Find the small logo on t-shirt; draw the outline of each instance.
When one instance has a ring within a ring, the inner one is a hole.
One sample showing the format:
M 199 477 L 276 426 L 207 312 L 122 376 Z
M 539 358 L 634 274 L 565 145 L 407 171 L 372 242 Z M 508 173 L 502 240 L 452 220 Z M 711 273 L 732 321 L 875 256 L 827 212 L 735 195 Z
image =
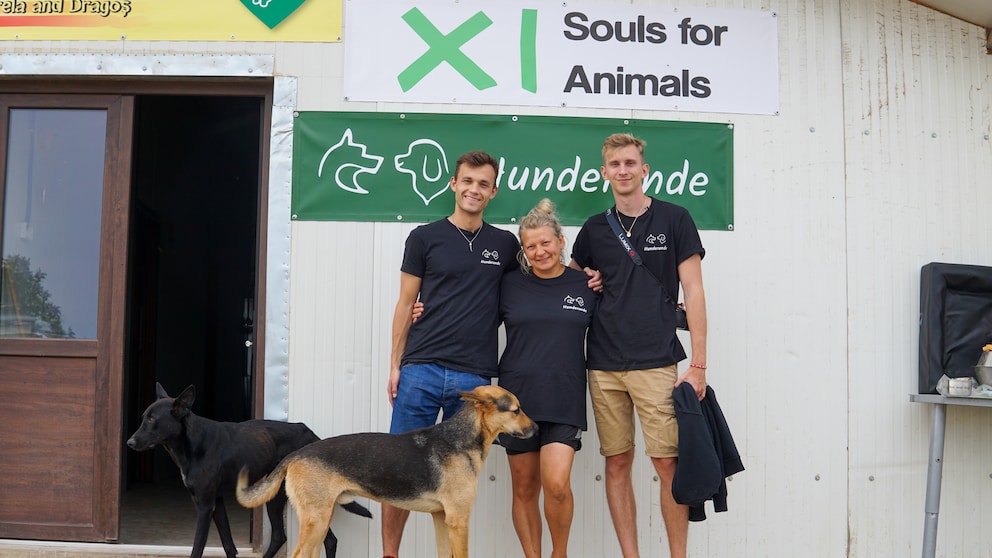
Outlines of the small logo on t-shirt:
M 664 233 L 659 233 L 657 234 L 649 234 L 645 240 L 646 244 L 643 248 L 644 251 L 667 251 L 668 248 L 666 244 L 667 238 Z
M 588 312 L 584 305 L 584 300 L 581 296 L 577 297 L 570 295 L 566 295 L 563 300 L 563 304 L 562 308 L 566 310 L 570 310 L 577 311 L 585 313 Z
M 483 258 L 479 263 L 490 265 L 502 265 L 499 261 L 499 254 L 497 250 L 484 249 L 482 253 Z

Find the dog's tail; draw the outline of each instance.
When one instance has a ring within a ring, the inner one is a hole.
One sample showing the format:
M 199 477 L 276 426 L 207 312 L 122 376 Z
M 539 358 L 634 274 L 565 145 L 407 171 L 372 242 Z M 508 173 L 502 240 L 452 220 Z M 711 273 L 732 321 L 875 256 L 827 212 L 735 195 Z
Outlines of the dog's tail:
M 366 508 L 360 504 L 356 502 L 352 501 L 347 503 L 341 504 L 343 508 L 351 513 L 364 517 L 368 518 L 372 518 L 371 512 Z
M 253 485 L 249 486 L 248 481 L 249 472 L 247 466 L 240 471 L 237 482 L 236 493 L 236 498 L 241 505 L 250 508 L 258 507 L 272 499 L 278 492 L 286 475 L 290 459 L 283 459 L 275 469 L 267 475 L 259 480 Z

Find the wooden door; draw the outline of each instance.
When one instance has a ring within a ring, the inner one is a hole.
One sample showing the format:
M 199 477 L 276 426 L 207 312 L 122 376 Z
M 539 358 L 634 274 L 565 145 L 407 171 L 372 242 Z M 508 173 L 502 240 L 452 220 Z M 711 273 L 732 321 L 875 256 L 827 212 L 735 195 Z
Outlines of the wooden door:
M 0 256 L 0 424 L 3 430 L 0 454 L 0 538 L 93 541 L 116 540 L 118 532 L 120 481 L 122 364 L 133 97 L 120 95 L 0 95 Z

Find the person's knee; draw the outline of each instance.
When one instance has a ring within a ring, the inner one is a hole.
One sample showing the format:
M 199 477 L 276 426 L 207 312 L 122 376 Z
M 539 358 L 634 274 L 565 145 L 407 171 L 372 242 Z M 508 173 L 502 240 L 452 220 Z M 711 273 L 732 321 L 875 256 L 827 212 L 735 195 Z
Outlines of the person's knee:
M 523 482 L 513 482 L 512 493 L 515 500 L 528 502 L 537 500 L 539 496 L 541 487 L 539 483 Z
M 632 449 L 623 453 L 606 457 L 606 471 L 607 475 L 618 475 L 629 474 L 632 468 L 634 453 Z
M 545 500 L 552 500 L 559 505 L 572 499 L 572 492 L 567 478 L 563 480 L 556 480 L 545 483 L 544 488 L 544 494 Z
M 674 477 L 678 462 L 677 458 L 673 457 L 664 458 L 652 457 L 651 459 L 654 467 L 660 478 L 666 480 L 671 481 Z
M 541 486 L 539 478 L 522 475 L 515 475 L 512 480 L 512 493 L 515 500 L 522 501 L 532 501 L 537 500 L 540 494 Z

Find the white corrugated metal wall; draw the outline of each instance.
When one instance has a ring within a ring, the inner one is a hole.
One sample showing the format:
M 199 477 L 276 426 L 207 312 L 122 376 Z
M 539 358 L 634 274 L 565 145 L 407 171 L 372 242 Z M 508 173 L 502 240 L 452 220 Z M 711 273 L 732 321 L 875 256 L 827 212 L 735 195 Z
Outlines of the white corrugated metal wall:
M 992 238 L 986 212 L 992 204 L 992 143 L 989 139 L 992 108 L 992 58 L 983 50 L 984 31 L 907 2 L 888 0 L 870 3 L 853 1 L 842 4 L 845 159 L 848 255 L 846 268 L 848 323 L 849 509 L 851 556 L 905 556 L 919 553 L 930 409 L 907 402 L 906 393 L 916 392 L 917 350 L 920 267 L 932 261 L 992 265 Z M 992 520 L 992 444 L 992 413 L 985 409 L 951 408 L 948 412 L 942 503 L 939 521 L 938 554 L 948 556 L 992 556 L 988 526 Z
M 774 10 L 779 16 L 782 113 L 776 117 L 655 112 L 497 107 L 499 112 L 731 122 L 735 125 L 735 231 L 702 233 L 709 253 L 704 263 L 710 315 L 710 379 L 732 424 L 748 469 L 730 482 L 730 511 L 690 527 L 690 554 L 718 556 L 903 556 L 920 554 L 929 410 L 907 400 L 916 387 L 919 268 L 932 260 L 992 265 L 989 232 L 980 219 L 992 196 L 987 186 L 992 169 L 990 56 L 985 55 L 983 30 L 903 0 L 869 2 L 688 2 L 684 5 Z M 382 394 L 388 362 L 390 317 L 398 288 L 398 267 L 409 224 L 293 223 L 292 341 L 293 417 L 318 423 L 326 435 L 388 426 L 388 408 Z M 990 450 L 984 441 L 992 431 L 992 413 L 954 408 L 949 413 L 944 492 L 937 553 L 948 556 L 989 556 L 990 536 L 979 531 L 990 515 Z M 577 513 L 571 546 L 572 556 L 618 556 L 601 481 L 602 463 L 591 431 L 573 473 Z M 504 556 L 518 553 L 509 515 L 509 481 L 503 453 L 495 448 L 481 480 L 472 533 L 473 556 Z M 667 555 L 653 473 L 645 457 L 635 469 L 643 554 Z M 356 110 L 355 103 L 340 103 L 339 82 L 309 102 L 308 78 L 299 73 L 302 110 Z M 407 528 L 405 551 L 416 556 L 431 556 L 434 534 L 425 516 Z M 368 104 L 359 110 L 461 112 L 490 112 L 494 107 Z M 342 540 L 357 555 L 377 555 L 378 525 L 371 523 L 368 540 Z M 341 56 L 325 57 L 325 75 L 340 74 Z M 341 293 L 310 292 L 311 286 L 333 285 Z M 342 526 L 363 528 L 357 519 L 339 517 Z
M 779 16 L 781 114 L 774 117 L 642 111 L 360 103 L 343 101 L 343 44 L 0 41 L 0 52 L 30 55 L 268 54 L 274 57 L 275 74 L 295 82 L 298 110 L 533 114 L 727 122 L 735 125 L 735 231 L 702 233 L 707 250 L 704 269 L 710 311 L 709 376 L 732 427 L 747 469 L 730 482 L 730 511 L 690 527 L 690 555 L 764 557 L 907 556 L 920 554 L 930 409 L 907 399 L 916 390 L 919 269 L 930 261 L 992 265 L 992 233 L 983 218 L 992 203 L 992 57 L 984 53 L 984 30 L 904 0 L 725 0 L 631 1 L 639 5 L 677 5 L 774 10 Z M 384 390 L 403 242 L 413 224 L 293 222 L 290 227 L 289 331 L 289 417 L 309 423 L 322 436 L 388 428 L 389 412 Z M 978 408 L 949 410 L 938 556 L 992 556 L 992 448 L 992 414 Z M 570 549 L 573 557 L 618 556 L 601 482 L 602 462 L 592 430 L 572 472 L 577 508 Z M 501 449 L 495 448 L 483 473 L 472 528 L 472 554 L 479 557 L 500 557 L 519 553 L 511 522 L 508 472 Z M 667 556 L 653 472 L 643 456 L 635 467 L 642 554 Z M 342 556 L 378 556 L 378 524 L 341 513 L 335 520 Z M 406 530 L 405 555 L 433 556 L 433 532 L 426 517 L 418 517 Z

